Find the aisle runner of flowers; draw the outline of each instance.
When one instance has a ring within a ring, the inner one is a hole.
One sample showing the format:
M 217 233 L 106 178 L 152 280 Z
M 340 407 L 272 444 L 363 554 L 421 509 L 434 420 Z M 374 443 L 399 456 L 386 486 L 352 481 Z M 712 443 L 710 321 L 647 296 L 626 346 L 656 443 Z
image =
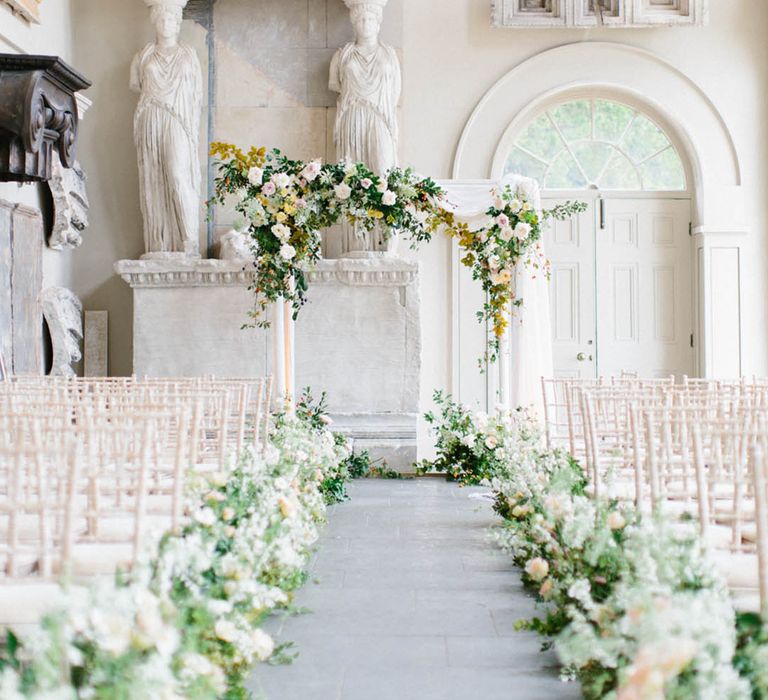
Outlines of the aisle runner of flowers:
M 435 397 L 441 413 L 426 415 L 437 433 L 437 460 L 421 464 L 423 470 L 436 469 L 463 483 L 489 485 L 494 495 L 496 512 L 504 518 L 504 526 L 493 531 L 494 537 L 522 569 L 525 584 L 537 592 L 543 616 L 519 623 L 519 628 L 534 630 L 547 638 L 544 648 L 554 646 L 563 665 L 563 677 L 579 679 L 585 697 L 630 700 L 694 699 L 729 700 L 768 697 L 768 640 L 758 615 L 736 615 L 725 583 L 703 553 L 694 522 L 689 529 L 662 518 L 641 515 L 633 505 L 589 497 L 583 469 L 564 451 L 544 449 L 539 427 L 521 410 L 490 415 L 475 412 L 439 393 Z
M 327 493 L 342 494 L 348 451 L 345 440 L 334 435 L 310 407 L 300 405 L 296 416 L 280 416 L 264 456 L 248 451 L 228 472 L 192 477 L 189 496 L 190 519 L 179 534 L 166 534 L 136 570 L 88 589 L 73 589 L 68 606 L 45 617 L 40 628 L 22 643 L 11 633 L 0 656 L 0 697 L 4 700 L 98 698 L 113 700 L 136 698 L 157 700 L 235 698 L 249 697 L 243 685 L 253 663 L 269 659 L 276 650 L 272 638 L 259 627 L 273 609 L 290 604 L 292 593 L 306 581 L 306 563 L 325 516 Z

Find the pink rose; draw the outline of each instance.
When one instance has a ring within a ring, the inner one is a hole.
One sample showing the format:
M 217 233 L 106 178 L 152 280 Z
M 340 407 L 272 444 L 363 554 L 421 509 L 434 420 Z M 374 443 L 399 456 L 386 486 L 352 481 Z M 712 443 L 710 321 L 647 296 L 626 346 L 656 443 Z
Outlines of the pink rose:
M 275 194 L 276 190 L 275 183 L 270 180 L 262 186 L 262 193 L 266 196 L 271 196 Z

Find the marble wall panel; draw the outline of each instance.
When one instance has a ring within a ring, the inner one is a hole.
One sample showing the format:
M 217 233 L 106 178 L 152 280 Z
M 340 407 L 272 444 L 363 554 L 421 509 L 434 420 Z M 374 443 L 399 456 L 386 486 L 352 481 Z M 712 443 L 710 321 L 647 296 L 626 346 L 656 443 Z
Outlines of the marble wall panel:
M 38 374 L 42 372 L 42 311 L 39 296 L 42 289 L 42 262 L 44 234 L 42 217 L 39 211 L 18 204 L 12 212 L 12 270 L 11 277 L 13 317 L 13 370 L 15 374 Z
M 12 367 L 12 316 L 11 287 L 12 253 L 11 242 L 12 204 L 0 200 L 0 353 L 4 359 L 5 365 L 9 371 Z

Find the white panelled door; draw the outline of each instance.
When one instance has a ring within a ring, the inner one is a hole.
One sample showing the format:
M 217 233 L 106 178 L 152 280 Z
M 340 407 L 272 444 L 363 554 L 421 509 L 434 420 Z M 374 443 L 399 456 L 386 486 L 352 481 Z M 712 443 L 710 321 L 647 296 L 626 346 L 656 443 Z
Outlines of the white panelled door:
M 553 341 L 553 359 L 555 376 L 578 378 L 595 377 L 596 327 L 595 310 L 595 232 L 596 202 L 593 197 L 587 210 L 577 217 L 563 221 L 552 221 L 544 234 L 546 254 L 551 261 L 550 298 Z M 543 200 L 543 207 L 548 209 L 562 200 Z
M 546 251 L 552 262 L 551 299 L 555 376 L 585 377 L 619 375 L 623 370 L 636 372 L 641 376 L 693 375 L 694 357 L 692 345 L 693 320 L 690 240 L 689 236 L 690 200 L 666 198 L 600 198 L 593 193 L 586 212 L 573 221 L 553 222 L 545 233 Z M 546 199 L 545 208 L 561 200 Z

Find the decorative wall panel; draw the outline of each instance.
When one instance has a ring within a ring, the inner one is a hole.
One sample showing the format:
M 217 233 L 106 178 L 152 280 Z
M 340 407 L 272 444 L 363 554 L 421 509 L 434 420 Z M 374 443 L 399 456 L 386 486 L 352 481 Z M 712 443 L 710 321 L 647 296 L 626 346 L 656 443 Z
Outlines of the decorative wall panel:
M 684 25 L 705 25 L 708 20 L 708 0 L 491 0 L 493 26 L 516 28 L 520 27 L 571 28 L 583 28 L 599 26 L 621 28 Z
M 20 205 L 0 200 L 0 348 L 7 370 L 12 373 L 42 373 L 42 315 L 39 297 L 42 287 L 43 222 L 39 211 Z
M 42 372 L 42 328 L 43 318 L 39 296 L 42 290 L 43 221 L 40 212 L 17 204 L 12 213 L 12 269 L 11 274 L 13 321 L 13 373 L 18 374 L 38 374 Z

